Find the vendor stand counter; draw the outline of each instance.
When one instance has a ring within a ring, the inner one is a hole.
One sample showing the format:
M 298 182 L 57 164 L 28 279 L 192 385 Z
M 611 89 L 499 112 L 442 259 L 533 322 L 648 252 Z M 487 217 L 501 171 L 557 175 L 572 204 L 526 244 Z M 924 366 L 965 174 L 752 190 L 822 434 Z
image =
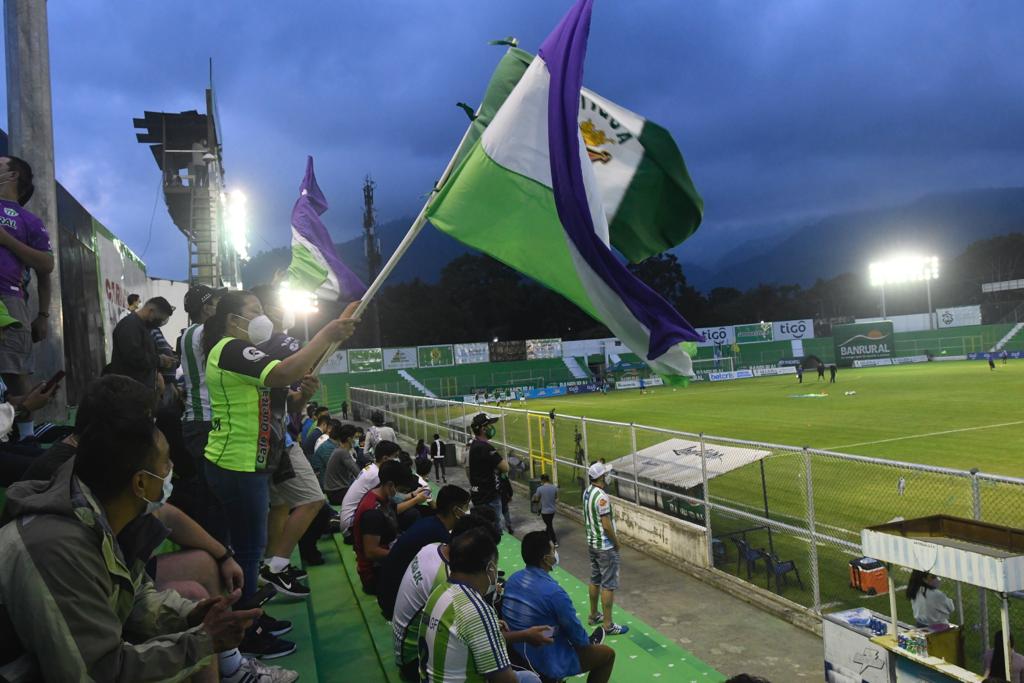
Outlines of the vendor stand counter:
M 862 550 L 864 554 L 887 563 L 899 565 L 997 592 L 1002 600 L 1001 613 L 1005 652 L 1009 650 L 1010 631 L 1008 593 L 1024 590 L 1024 530 L 948 516 L 932 516 L 923 518 L 887 523 L 862 530 Z M 887 634 L 874 637 L 871 641 L 895 655 L 895 682 L 900 683 L 911 681 L 981 681 L 981 677 L 960 667 L 962 647 L 951 650 L 940 633 L 959 633 L 955 628 L 945 631 L 929 629 L 926 648 L 920 641 L 910 640 L 898 628 L 894 580 L 891 569 L 888 577 L 891 615 Z M 942 637 L 942 643 L 932 640 L 936 636 Z M 1006 658 L 1008 680 L 1010 661 Z

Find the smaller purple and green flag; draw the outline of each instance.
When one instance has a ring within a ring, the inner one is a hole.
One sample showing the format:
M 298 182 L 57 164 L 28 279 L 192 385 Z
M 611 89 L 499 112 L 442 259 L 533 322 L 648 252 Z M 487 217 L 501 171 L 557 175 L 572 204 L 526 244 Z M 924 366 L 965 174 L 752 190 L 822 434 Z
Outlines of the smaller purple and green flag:
M 306 171 L 300 187 L 300 195 L 293 208 L 291 220 L 292 244 L 292 256 L 287 275 L 291 288 L 313 292 L 320 299 L 332 301 L 355 301 L 362 297 L 367 287 L 353 274 L 336 253 L 333 242 L 327 229 L 319 217 L 329 208 L 326 200 L 315 179 L 313 157 L 307 159 Z

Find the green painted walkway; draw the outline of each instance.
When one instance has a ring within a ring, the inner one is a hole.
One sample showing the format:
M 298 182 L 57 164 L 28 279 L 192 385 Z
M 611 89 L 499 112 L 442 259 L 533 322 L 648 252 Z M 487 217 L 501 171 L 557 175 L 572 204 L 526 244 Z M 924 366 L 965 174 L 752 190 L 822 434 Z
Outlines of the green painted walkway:
M 336 536 L 333 541 L 322 541 L 319 545 L 327 562 L 323 566 L 307 568 L 312 594 L 308 601 L 286 602 L 279 598 L 266 606 L 274 618 L 294 620 L 295 628 L 287 637 L 300 645 L 297 654 L 271 662 L 300 672 L 302 681 L 340 682 L 357 680 L 368 683 L 400 683 L 393 661 L 391 627 L 380 614 L 375 598 L 362 593 L 356 572 L 354 551 Z M 614 619 L 630 626 L 630 633 L 606 640 L 618 653 L 612 681 L 623 683 L 660 680 L 701 682 L 723 681 L 725 677 L 631 614 L 616 607 Z M 555 569 L 554 576 L 570 595 L 580 615 L 589 614 L 587 584 L 562 569 Z M 500 547 L 500 567 L 509 575 L 523 567 L 518 540 L 506 533 Z M 585 680 L 582 675 L 571 680 Z

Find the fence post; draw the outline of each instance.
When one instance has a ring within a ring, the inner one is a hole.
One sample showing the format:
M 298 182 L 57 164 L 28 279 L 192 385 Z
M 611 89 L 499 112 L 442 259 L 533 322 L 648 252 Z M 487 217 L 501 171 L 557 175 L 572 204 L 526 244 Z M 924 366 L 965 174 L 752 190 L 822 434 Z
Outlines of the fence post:
M 552 467 L 552 483 L 558 487 L 557 447 L 556 445 L 555 426 L 554 420 L 550 420 L 550 434 L 551 455 Z
M 635 423 L 631 422 L 630 427 L 632 458 L 634 489 L 635 494 L 634 501 L 637 505 L 640 505 L 638 475 L 638 461 Z
M 981 640 L 983 647 L 987 647 L 989 640 L 989 627 L 987 604 L 987 592 L 984 588 L 978 587 L 979 599 L 980 618 L 981 630 Z M 973 519 L 977 520 L 981 520 L 982 516 L 982 505 L 980 487 L 980 481 L 977 476 L 979 471 L 977 467 L 970 470 L 971 479 L 972 497 L 972 507 Z
M 814 610 L 817 614 L 821 615 L 821 603 L 817 540 L 815 520 L 812 468 L 809 450 L 805 445 L 803 449 L 803 454 L 805 469 L 805 486 L 807 523 L 810 534 L 810 554 L 812 587 Z
M 500 419 L 499 418 L 500 432 L 500 438 L 505 450 L 505 458 L 508 459 L 509 455 L 509 443 L 508 445 L 505 423 L 506 414 L 503 408 L 499 406 L 498 408 Z
M 700 450 L 702 473 L 702 487 L 704 506 L 704 517 L 706 532 L 706 542 L 709 566 L 714 568 L 713 534 L 712 536 L 709 482 L 707 471 L 704 432 L 699 433 L 700 445 Z
M 451 415 L 451 402 L 446 400 L 445 405 L 445 424 L 446 430 L 441 431 L 446 434 L 446 440 L 450 441 L 454 439 L 452 438 Z

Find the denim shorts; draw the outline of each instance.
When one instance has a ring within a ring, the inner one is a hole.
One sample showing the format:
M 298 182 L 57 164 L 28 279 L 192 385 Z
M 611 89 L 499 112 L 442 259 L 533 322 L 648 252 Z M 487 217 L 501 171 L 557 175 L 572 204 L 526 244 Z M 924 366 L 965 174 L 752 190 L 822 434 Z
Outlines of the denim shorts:
M 619 587 L 619 574 L 620 558 L 618 550 L 612 549 L 600 550 L 593 548 L 588 548 L 588 552 L 591 566 L 590 585 L 599 585 L 602 589 L 613 591 Z

